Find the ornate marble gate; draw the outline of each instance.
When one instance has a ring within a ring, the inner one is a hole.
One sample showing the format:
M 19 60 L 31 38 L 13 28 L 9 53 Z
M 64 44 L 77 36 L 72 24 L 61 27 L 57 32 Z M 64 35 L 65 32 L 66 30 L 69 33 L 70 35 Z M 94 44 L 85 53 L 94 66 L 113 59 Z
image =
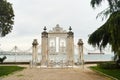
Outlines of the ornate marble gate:
M 69 31 L 68 32 L 62 28 L 57 24 L 53 29 L 48 32 L 47 33 L 47 29 L 48 28 L 44 27 L 44 31 L 42 32 L 41 41 L 42 39 L 41 44 L 41 52 L 42 56 L 41 65 L 47 66 L 51 66 L 60 65 L 61 63 L 62 67 L 64 65 L 70 66 L 73 66 L 74 60 L 74 32 L 73 34 L 72 29 L 73 28 L 69 27 Z

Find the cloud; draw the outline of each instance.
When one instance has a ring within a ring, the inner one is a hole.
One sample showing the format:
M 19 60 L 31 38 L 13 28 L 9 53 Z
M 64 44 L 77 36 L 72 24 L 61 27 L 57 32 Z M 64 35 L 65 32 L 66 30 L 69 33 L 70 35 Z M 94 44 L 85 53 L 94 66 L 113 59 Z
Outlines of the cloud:
M 107 6 L 104 6 L 95 10 L 92 9 L 90 5 L 90 0 L 7 0 L 9 1 L 13 4 L 15 15 L 15 24 L 12 33 L 11 33 L 2 39 L 0 39 L 0 41 L 2 45 L 1 47 L 7 48 L 7 49 L 12 47 L 15 45 L 21 45 L 21 49 L 22 48 L 30 47 L 31 45 L 32 40 L 35 38 L 37 38 L 40 44 L 41 34 L 42 30 L 43 32 L 43 27 L 46 26 L 47 26 L 48 30 L 52 29 L 57 24 L 58 24 L 66 30 L 68 30 L 69 26 L 72 26 L 75 36 L 76 42 L 77 40 L 77 39 L 81 38 L 87 42 L 85 42 L 87 45 L 88 34 L 92 33 L 95 30 L 104 23 L 99 20 L 96 20 L 96 16 L 98 12 L 99 12 Z M 23 43 L 20 43 L 21 42 Z M 3 46 L 4 45 L 6 46 Z

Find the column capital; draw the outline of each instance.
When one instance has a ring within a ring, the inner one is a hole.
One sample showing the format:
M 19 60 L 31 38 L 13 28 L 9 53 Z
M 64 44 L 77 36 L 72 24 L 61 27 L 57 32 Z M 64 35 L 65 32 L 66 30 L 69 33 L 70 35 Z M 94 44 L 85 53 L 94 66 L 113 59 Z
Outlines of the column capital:
M 74 32 L 73 34 L 72 29 L 70 25 L 69 30 L 67 33 L 69 35 L 66 37 L 74 37 Z
M 32 44 L 33 46 L 37 46 L 38 44 L 37 39 L 34 39 Z
M 78 42 L 78 46 L 82 46 L 84 44 L 81 38 L 80 40 L 79 38 Z
M 44 31 L 43 33 L 42 31 L 42 36 L 40 37 L 44 38 L 42 37 L 48 38 L 48 32 Z
M 67 34 L 69 35 L 66 37 L 74 37 L 74 33 L 71 31 L 70 30 Z

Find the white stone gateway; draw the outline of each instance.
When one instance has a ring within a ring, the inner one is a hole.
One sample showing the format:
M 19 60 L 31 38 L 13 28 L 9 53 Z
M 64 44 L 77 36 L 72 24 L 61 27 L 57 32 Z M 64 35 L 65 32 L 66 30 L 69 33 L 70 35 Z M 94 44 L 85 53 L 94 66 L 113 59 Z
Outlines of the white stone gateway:
M 51 64 L 56 65 L 62 63 L 62 65 L 63 67 L 63 64 L 69 66 L 73 66 L 74 60 L 74 34 L 71 30 L 73 29 L 70 27 L 69 26 L 69 30 L 68 32 L 59 26 L 59 24 L 57 24 L 53 29 L 48 32 L 46 31 L 47 29 L 48 28 L 44 27 L 44 31 L 42 32 L 41 41 L 42 39 L 41 44 L 41 52 L 42 56 L 41 65 L 45 66 L 49 66 Z M 57 55 L 61 55 L 64 54 L 66 55 L 66 58 L 63 60 L 65 61 L 61 60 L 60 59 Z M 51 57 L 52 54 L 52 57 L 55 57 L 53 58 L 51 58 Z M 57 60 L 58 59 L 60 60 Z

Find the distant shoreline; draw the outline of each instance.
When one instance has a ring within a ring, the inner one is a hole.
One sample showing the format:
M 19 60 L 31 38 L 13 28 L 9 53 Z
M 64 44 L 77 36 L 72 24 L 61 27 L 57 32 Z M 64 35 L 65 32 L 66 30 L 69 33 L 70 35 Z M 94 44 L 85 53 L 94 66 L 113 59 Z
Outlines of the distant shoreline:
M 0 65 L 5 64 L 30 64 L 30 62 L 3 62 L 5 63 L 0 63 Z M 95 64 L 100 63 L 109 62 L 111 61 L 87 61 L 83 63 L 86 64 Z M 38 62 L 38 64 L 39 64 L 39 63 Z

